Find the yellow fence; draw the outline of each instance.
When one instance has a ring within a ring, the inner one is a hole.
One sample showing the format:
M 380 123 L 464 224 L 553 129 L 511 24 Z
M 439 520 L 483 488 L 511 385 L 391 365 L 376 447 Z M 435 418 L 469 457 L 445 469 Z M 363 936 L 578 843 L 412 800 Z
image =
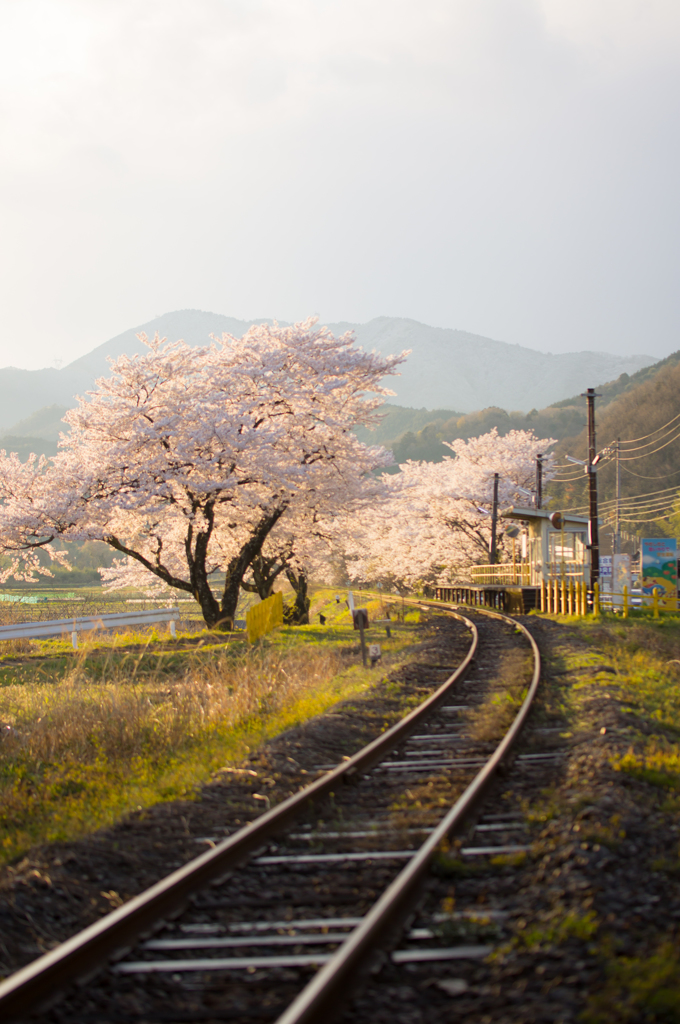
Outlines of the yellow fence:
M 472 566 L 470 572 L 472 580 L 475 584 L 488 585 L 530 585 L 531 569 L 529 563 L 502 563 L 491 565 L 487 564 L 483 565 Z
M 588 607 L 587 596 L 587 586 L 585 582 L 566 578 L 541 582 L 540 611 L 556 614 L 583 615 L 587 614 Z
M 283 596 L 280 591 L 250 608 L 246 614 L 246 623 L 248 640 L 252 643 L 278 626 L 283 625 Z
M 636 595 L 635 602 L 626 585 L 620 594 L 601 590 L 598 581 L 594 585 L 590 607 L 588 601 L 588 588 L 586 583 L 564 579 L 543 582 L 541 586 L 540 605 L 541 611 L 554 614 L 585 615 L 590 611 L 595 615 L 599 615 L 602 610 L 617 611 L 626 619 L 634 603 L 636 607 L 651 608 L 655 619 L 665 612 L 677 613 L 680 609 L 680 602 L 667 600 L 659 588 L 655 588 L 652 595 Z
M 644 608 L 652 608 L 653 618 L 659 618 L 662 613 L 678 613 L 680 603 L 677 599 L 669 598 L 666 590 L 658 587 L 654 588 L 652 594 L 637 594 L 634 600 L 625 585 L 621 594 L 607 591 L 600 591 L 599 584 L 595 583 L 594 608 L 598 614 L 601 610 L 611 610 L 615 608 L 622 613 L 624 617 L 628 617 L 629 610 L 633 605 Z

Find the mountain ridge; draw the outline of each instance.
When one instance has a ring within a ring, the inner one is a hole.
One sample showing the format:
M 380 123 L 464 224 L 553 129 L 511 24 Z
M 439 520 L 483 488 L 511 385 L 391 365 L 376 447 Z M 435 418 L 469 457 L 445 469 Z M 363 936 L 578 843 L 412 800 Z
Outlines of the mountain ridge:
M 653 357 L 642 355 L 624 357 L 594 352 L 550 354 L 454 329 L 432 327 L 410 319 L 383 316 L 362 324 L 341 321 L 326 324 L 335 333 L 353 330 L 361 347 L 378 349 L 385 354 L 411 349 L 400 376 L 386 379 L 385 384 L 397 393 L 389 401 L 401 407 L 458 410 L 463 414 L 491 406 L 523 411 L 557 402 L 582 389 L 584 380 L 612 380 L 624 373 L 633 373 L 656 362 Z M 189 345 L 208 344 L 210 334 L 227 332 L 241 337 L 253 323 L 274 322 L 268 318 L 246 321 L 206 311 L 189 309 L 170 312 L 118 335 L 60 369 L 24 370 L 8 367 L 0 370 L 0 431 L 6 432 L 12 424 L 49 405 L 73 406 L 75 396 L 91 389 L 96 378 L 108 372 L 107 358 L 138 352 L 144 349 L 136 334 L 159 334 L 175 341 L 182 337 Z

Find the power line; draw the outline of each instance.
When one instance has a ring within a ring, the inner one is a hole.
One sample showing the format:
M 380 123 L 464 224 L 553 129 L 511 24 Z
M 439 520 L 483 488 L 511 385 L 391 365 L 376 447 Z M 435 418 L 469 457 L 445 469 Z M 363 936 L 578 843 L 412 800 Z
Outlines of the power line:
M 668 519 L 668 515 L 660 515 L 660 516 L 645 518 L 636 518 L 622 517 L 622 521 L 627 523 L 636 524 L 636 523 L 641 525 L 647 523 L 657 522 Z
M 615 509 L 617 505 L 624 511 L 645 510 L 652 506 L 669 507 L 675 505 L 680 499 L 680 494 L 677 487 L 674 486 L 639 495 L 635 495 L 622 499 L 610 499 L 600 504 L 600 508 L 607 513 Z M 584 505 L 563 510 L 577 514 L 582 511 L 587 511 L 588 507 Z
M 673 508 L 677 506 L 677 499 L 664 498 L 661 498 L 637 504 L 631 504 L 622 508 L 620 511 L 633 514 L 654 511 L 660 511 L 667 508 Z M 605 514 L 609 514 L 615 511 L 614 506 L 605 510 Z
M 632 444 L 637 442 L 642 441 L 656 433 L 660 431 L 665 429 L 677 420 L 680 419 L 680 414 L 678 414 L 665 424 L 648 434 L 641 437 L 620 442 L 623 444 Z
M 646 492 L 638 495 L 631 495 L 627 498 L 621 499 L 622 502 L 635 501 L 654 497 L 662 494 L 666 494 L 671 491 L 676 492 L 678 491 L 677 486 L 671 486 L 669 487 L 650 492 Z M 605 505 L 615 503 L 615 499 L 611 499 L 601 504 Z
M 629 449 L 625 449 L 626 454 L 637 451 L 642 451 L 643 449 L 647 449 L 661 441 L 670 434 L 675 433 L 676 436 L 680 436 L 678 432 L 680 425 L 675 425 L 672 429 L 667 431 L 659 436 L 648 442 L 644 445 Z M 642 455 L 637 457 L 643 457 Z
M 677 498 L 665 497 L 645 501 L 637 503 L 631 503 L 619 506 L 622 512 L 632 512 L 650 511 L 654 509 L 673 507 L 677 504 Z M 616 505 L 612 504 L 604 510 L 605 515 L 615 511 Z
M 680 472 L 680 468 L 676 470 L 672 470 L 667 473 L 656 475 L 646 475 L 640 474 L 626 467 L 621 467 L 625 472 L 640 479 L 654 480 L 659 479 L 664 479 L 671 475 L 674 475 Z
M 622 456 L 620 461 L 631 461 L 650 456 L 655 454 L 680 438 L 680 430 L 676 435 L 664 444 L 653 450 L 640 455 L 628 456 Z

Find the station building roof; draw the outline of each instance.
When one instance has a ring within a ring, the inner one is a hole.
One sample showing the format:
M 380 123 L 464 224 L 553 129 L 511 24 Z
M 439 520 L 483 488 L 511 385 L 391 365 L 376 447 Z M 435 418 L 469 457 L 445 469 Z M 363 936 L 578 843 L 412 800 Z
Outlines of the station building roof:
M 501 518 L 527 521 L 537 525 L 544 520 L 548 520 L 552 512 L 546 509 L 538 509 L 534 507 L 522 507 L 512 506 L 501 513 Z M 562 513 L 563 519 L 566 525 L 580 526 L 587 526 L 589 522 L 588 517 L 579 516 L 568 513 Z

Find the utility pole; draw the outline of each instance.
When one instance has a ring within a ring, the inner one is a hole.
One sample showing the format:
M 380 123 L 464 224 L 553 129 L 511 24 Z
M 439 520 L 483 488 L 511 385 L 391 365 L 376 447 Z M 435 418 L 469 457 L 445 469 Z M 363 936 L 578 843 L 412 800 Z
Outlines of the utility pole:
M 541 510 L 542 504 L 542 461 L 543 455 L 539 453 L 536 458 L 536 508 Z
M 490 558 L 490 565 L 496 564 L 497 550 L 496 538 L 498 511 L 498 497 L 499 473 L 494 473 L 491 533 Z
M 616 449 L 616 512 L 614 542 L 614 554 L 621 554 L 621 549 L 620 511 L 621 484 L 620 469 L 620 438 L 617 438 Z
M 594 585 L 599 579 L 599 539 L 598 516 L 597 481 L 595 465 L 596 461 L 595 399 L 597 395 L 593 388 L 588 388 L 584 396 L 587 400 L 588 418 L 588 457 L 587 470 L 589 481 L 589 547 L 591 555 L 590 578 L 590 590 L 594 590 Z

